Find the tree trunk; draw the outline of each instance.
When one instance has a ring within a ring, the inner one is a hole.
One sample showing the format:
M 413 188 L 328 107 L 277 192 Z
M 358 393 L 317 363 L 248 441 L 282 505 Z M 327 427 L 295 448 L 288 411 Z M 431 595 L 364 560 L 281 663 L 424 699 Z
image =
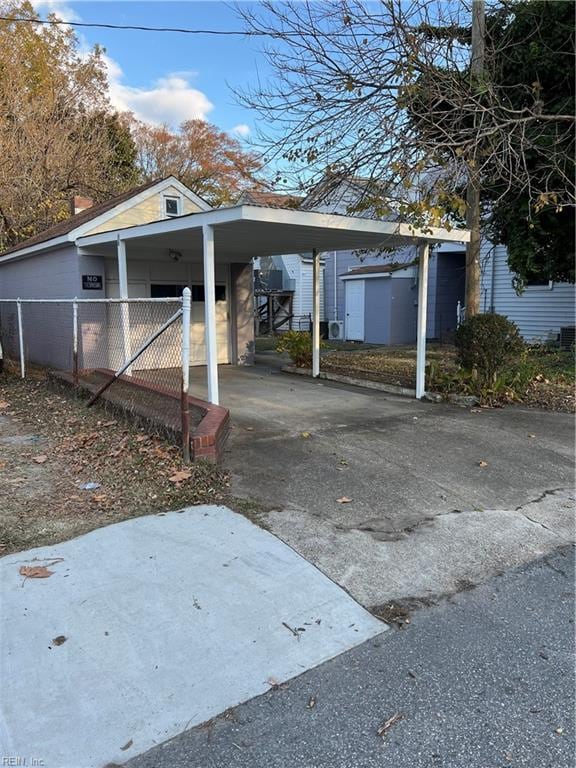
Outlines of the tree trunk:
M 467 190 L 467 214 L 466 219 L 467 227 L 471 233 L 471 240 L 467 246 L 466 261 L 465 315 L 466 319 L 479 313 L 480 309 L 481 278 L 480 263 L 480 179 L 477 172 L 478 164 L 474 157 L 469 167 L 469 178 Z M 472 7 L 472 29 L 470 79 L 470 84 L 472 89 L 476 88 L 478 82 L 482 77 L 484 66 L 485 32 L 485 11 L 484 0 L 473 0 Z

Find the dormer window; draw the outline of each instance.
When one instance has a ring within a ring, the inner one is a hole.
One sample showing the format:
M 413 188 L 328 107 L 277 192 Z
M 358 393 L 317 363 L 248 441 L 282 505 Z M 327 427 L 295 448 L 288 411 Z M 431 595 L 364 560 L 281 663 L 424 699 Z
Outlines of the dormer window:
M 180 215 L 180 199 L 176 197 L 164 197 L 164 212 L 167 217 L 175 217 Z

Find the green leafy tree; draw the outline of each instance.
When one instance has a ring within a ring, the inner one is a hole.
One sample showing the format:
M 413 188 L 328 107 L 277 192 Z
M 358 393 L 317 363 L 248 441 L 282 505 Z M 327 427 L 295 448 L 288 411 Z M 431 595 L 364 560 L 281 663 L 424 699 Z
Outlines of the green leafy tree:
M 85 194 L 99 201 L 112 197 L 135 182 L 134 154 L 135 150 L 128 129 L 111 111 L 107 93 L 106 69 L 100 48 L 96 47 L 86 54 L 80 52 L 77 39 L 70 29 L 59 25 L 44 26 L 8 20 L 0 22 L 0 249 L 8 247 L 70 215 L 69 200 L 75 194 Z M 30 3 L 0 0 L 0 16 L 33 20 L 39 18 Z
M 452 149 L 446 139 L 452 137 L 461 141 L 455 152 L 473 158 L 483 201 L 483 228 L 492 240 L 507 245 L 510 265 L 520 290 L 527 280 L 535 278 L 574 281 L 574 197 L 575 149 L 574 120 L 575 108 L 573 71 L 574 67 L 576 8 L 574 2 L 550 2 L 546 0 L 492 4 L 486 18 L 486 52 L 483 72 L 474 84 L 475 107 L 457 101 L 452 72 L 443 61 L 418 76 L 414 96 L 407 105 L 410 121 L 417 130 L 437 142 L 443 163 L 450 163 Z M 470 42 L 467 29 L 428 27 L 421 30 L 432 38 Z
M 495 61 L 492 76 L 499 88 L 506 92 L 509 106 L 518 111 L 536 109 L 543 118 L 526 124 L 526 147 L 523 158 L 530 180 L 530 185 L 516 184 L 514 174 L 507 180 L 498 173 L 492 175 L 488 166 L 484 186 L 484 196 L 489 205 L 489 230 L 494 239 L 507 245 L 510 269 L 516 273 L 519 289 L 528 279 L 539 278 L 574 282 L 574 244 L 575 240 L 574 209 L 567 200 L 565 190 L 574 186 L 575 158 L 574 126 L 568 121 L 555 121 L 554 115 L 575 115 L 574 60 L 576 19 L 576 4 L 572 2 L 551 2 L 547 0 L 534 0 L 514 4 L 493 16 L 490 31 L 495 46 L 506 49 L 506 55 Z

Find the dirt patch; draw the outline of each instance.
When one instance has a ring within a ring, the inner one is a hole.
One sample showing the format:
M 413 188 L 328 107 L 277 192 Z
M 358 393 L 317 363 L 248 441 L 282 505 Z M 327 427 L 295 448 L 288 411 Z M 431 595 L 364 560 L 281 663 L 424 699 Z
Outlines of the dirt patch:
M 5 376 L 0 379 L 0 554 L 65 540 L 99 527 L 129 518 L 201 503 L 221 503 L 228 484 L 226 473 L 212 464 L 197 462 L 188 466 L 183 465 L 179 447 L 107 413 L 96 406 L 88 410 L 84 402 L 71 396 L 49 390 L 43 378 L 22 380 Z

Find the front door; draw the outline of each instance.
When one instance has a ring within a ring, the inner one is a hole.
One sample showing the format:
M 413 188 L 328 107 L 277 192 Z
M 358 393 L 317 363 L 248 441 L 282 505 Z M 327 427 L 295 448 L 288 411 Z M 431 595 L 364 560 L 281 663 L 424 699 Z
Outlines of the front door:
M 353 280 L 346 280 L 346 287 L 345 291 L 346 299 L 346 339 L 354 341 L 364 341 L 364 280 Z

